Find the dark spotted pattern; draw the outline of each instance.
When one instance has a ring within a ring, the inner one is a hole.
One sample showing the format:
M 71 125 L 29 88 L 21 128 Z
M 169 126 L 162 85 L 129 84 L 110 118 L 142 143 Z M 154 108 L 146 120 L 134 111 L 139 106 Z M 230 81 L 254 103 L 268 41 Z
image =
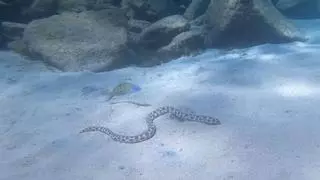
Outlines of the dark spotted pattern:
M 219 125 L 221 124 L 219 120 L 215 118 L 208 116 L 201 115 L 197 115 L 193 113 L 186 113 L 182 112 L 178 109 L 168 106 L 164 106 L 166 107 L 161 107 L 149 113 L 146 119 L 146 123 L 148 128 L 140 134 L 139 135 L 131 136 L 120 135 L 116 133 L 105 127 L 95 126 L 88 127 L 79 132 L 82 133 L 96 131 L 98 131 L 108 135 L 109 136 L 115 141 L 122 143 L 137 143 L 148 140 L 154 136 L 156 132 L 156 127 L 153 122 L 155 119 L 163 115 L 168 114 L 180 120 L 181 121 L 194 121 L 204 123 L 210 125 Z

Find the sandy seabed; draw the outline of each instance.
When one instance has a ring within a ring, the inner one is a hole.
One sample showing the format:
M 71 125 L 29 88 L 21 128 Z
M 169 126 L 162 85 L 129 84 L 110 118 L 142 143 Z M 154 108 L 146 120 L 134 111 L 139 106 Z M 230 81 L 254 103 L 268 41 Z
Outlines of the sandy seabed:
M 67 73 L 55 72 L 36 61 L 29 61 L 11 52 L 0 52 L 0 180 L 196 180 L 320 180 L 320 174 L 320 49 L 320 20 L 304 21 L 295 22 L 310 37 L 308 42 L 297 42 L 286 44 L 268 44 L 225 52 L 210 50 L 194 57 L 184 57 L 154 68 L 141 68 L 133 67 L 102 73 L 91 73 L 87 72 Z M 156 119 L 157 132 L 155 136 L 147 141 L 135 144 L 124 144 L 112 141 L 108 136 L 97 132 L 79 134 L 79 131 L 88 126 L 95 125 L 105 126 L 119 133 L 126 135 L 138 134 L 146 129 L 145 120 L 146 115 L 159 107 L 167 105 L 192 109 L 195 113 L 219 118 L 222 124 L 218 126 L 211 126 L 195 122 L 180 122 L 165 116 Z M 136 93 L 116 97 L 111 101 L 129 100 L 152 105 L 147 107 L 141 107 L 131 104 L 111 104 L 105 101 L 107 97 L 104 91 L 124 81 L 133 82 L 143 89 Z

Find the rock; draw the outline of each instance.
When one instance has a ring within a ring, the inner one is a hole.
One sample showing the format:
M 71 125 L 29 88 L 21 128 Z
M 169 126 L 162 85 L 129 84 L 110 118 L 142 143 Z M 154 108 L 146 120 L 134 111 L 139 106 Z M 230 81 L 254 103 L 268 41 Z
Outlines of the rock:
M 190 20 L 192 20 L 204 14 L 207 9 L 210 2 L 210 0 L 193 0 L 186 10 L 183 16 L 187 19 Z
M 190 21 L 191 28 L 196 27 L 202 26 L 201 27 L 201 29 L 203 25 L 204 26 L 206 22 L 206 18 L 205 14 L 202 15 Z
M 103 71 L 125 66 L 132 62 L 127 62 L 130 51 L 127 47 L 127 32 L 125 28 L 126 17 L 120 13 L 122 11 L 104 10 L 99 11 L 87 11 L 79 13 L 72 13 L 70 12 L 52 16 L 48 18 L 32 21 L 25 30 L 23 37 L 24 42 L 28 45 L 28 49 L 32 55 L 32 58 L 39 58 L 61 70 L 66 71 Z
M 269 1 L 263 0 L 211 0 L 211 2 L 206 13 L 207 18 L 206 31 L 207 34 L 205 38 L 206 43 L 209 47 L 242 46 L 247 46 L 265 43 L 279 43 L 295 41 L 306 40 L 304 36 L 297 30 L 295 26 L 288 21 Z
M 11 22 L 3 22 L 1 23 L 2 27 L 2 33 L 6 35 L 5 36 L 12 40 L 16 40 L 21 38 L 23 34 L 23 32 L 26 26 L 26 24 Z
M 160 57 L 166 59 L 165 61 L 172 59 L 177 58 L 181 56 L 188 55 L 197 54 L 197 53 L 205 48 L 204 43 L 204 35 L 202 31 L 200 30 L 191 30 L 189 31 L 180 33 L 180 34 L 173 38 L 173 39 L 170 44 L 159 49 L 157 53 Z
M 133 32 L 128 32 L 128 40 L 130 45 L 133 46 L 132 48 L 134 48 L 135 45 L 137 47 L 139 43 L 139 35 L 141 34 Z
M 151 23 L 147 21 L 141 20 L 130 19 L 128 23 L 128 30 L 135 33 L 141 33 L 146 27 L 150 26 Z
M 188 22 L 183 16 L 179 15 L 173 15 L 164 18 L 152 24 L 143 30 L 139 38 L 139 45 L 143 47 L 144 48 L 151 50 L 155 50 L 170 43 L 174 37 L 182 32 L 187 31 L 190 27 L 190 26 Z

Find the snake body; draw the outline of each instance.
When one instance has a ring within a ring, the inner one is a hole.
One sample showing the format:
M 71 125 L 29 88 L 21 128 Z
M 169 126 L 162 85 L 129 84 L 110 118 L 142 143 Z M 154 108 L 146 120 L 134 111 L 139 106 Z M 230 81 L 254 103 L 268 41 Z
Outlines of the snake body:
M 146 120 L 147 128 L 148 129 L 137 135 L 131 136 L 121 135 L 116 133 L 105 127 L 99 126 L 91 126 L 84 129 L 80 131 L 80 133 L 98 131 L 108 135 L 109 136 L 115 141 L 122 143 L 128 143 L 130 144 L 137 143 L 148 140 L 154 136 L 156 132 L 156 127 L 153 121 L 157 118 L 163 115 L 168 114 L 180 120 L 181 121 L 194 121 L 210 125 L 221 125 L 220 121 L 216 118 L 210 117 L 211 116 L 198 115 L 191 113 L 185 113 L 176 108 L 169 106 L 165 106 L 163 107 L 157 108 L 157 109 L 148 114 Z

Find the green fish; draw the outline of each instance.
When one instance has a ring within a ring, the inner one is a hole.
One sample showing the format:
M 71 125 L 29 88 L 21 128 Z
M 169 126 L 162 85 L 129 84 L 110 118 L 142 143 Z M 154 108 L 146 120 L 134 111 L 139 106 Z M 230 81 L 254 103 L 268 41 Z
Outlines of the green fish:
M 130 83 L 126 82 L 118 84 L 114 89 L 113 87 L 113 89 L 109 94 L 109 98 L 106 100 L 108 101 L 114 97 L 116 96 L 120 96 L 123 95 L 137 92 L 141 90 L 141 88 L 137 85 Z

